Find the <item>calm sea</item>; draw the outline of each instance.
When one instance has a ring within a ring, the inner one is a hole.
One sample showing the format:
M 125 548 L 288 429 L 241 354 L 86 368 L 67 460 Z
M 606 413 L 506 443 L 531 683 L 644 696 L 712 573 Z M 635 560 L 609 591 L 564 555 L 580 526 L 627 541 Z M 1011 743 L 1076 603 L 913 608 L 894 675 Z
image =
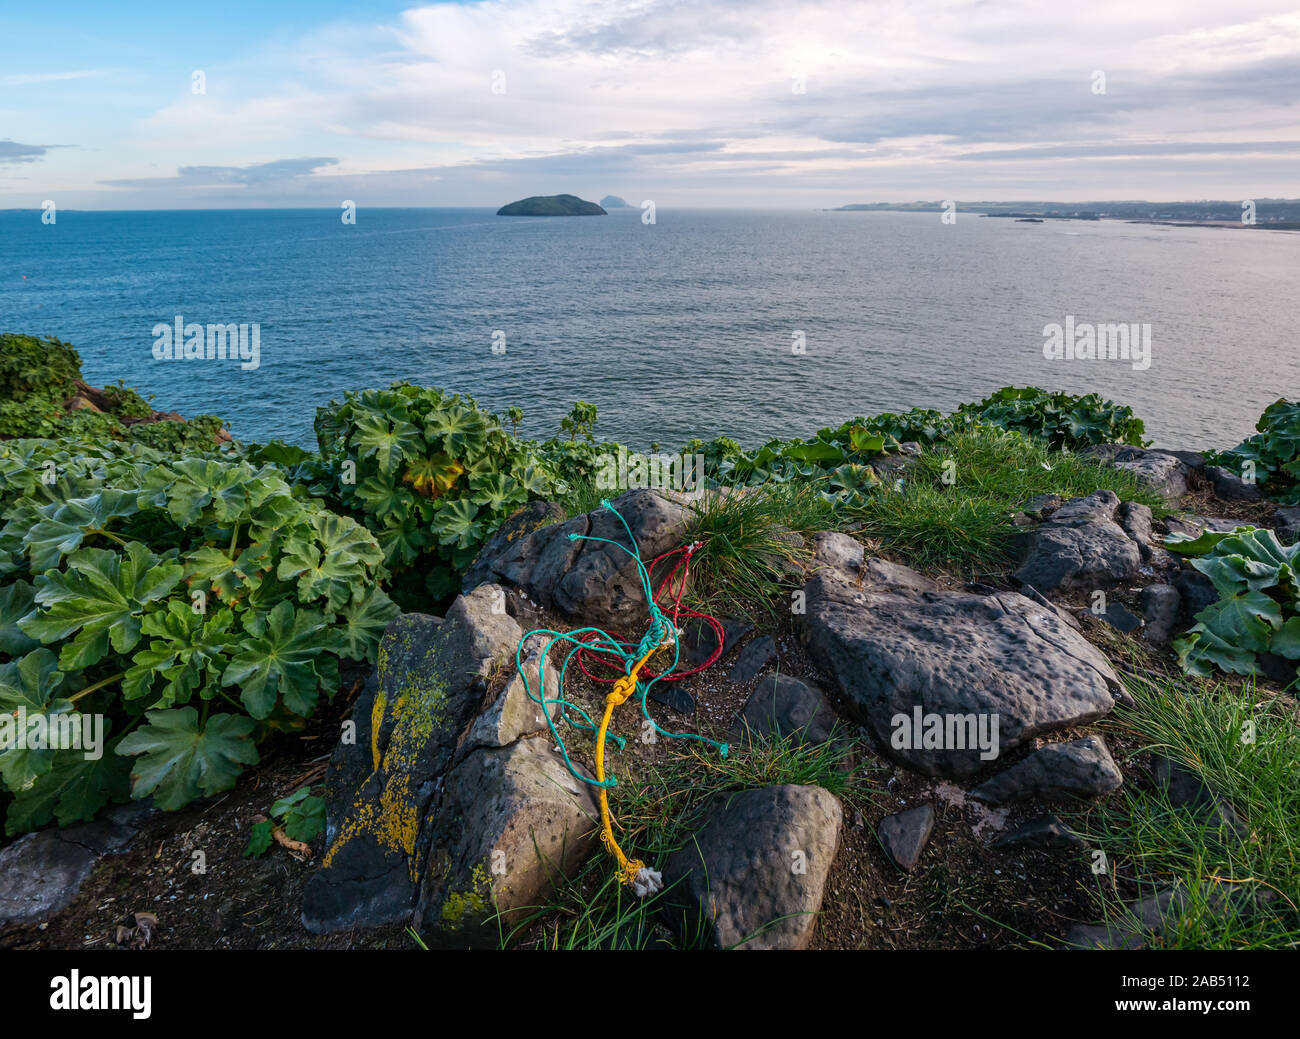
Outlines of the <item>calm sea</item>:
M 488 209 L 359 209 L 355 225 L 343 225 L 339 211 L 61 212 L 52 226 L 32 212 L 0 212 L 0 330 L 57 336 L 76 345 L 93 384 L 120 379 L 154 395 L 159 408 L 222 414 L 239 437 L 311 443 L 314 408 L 345 391 L 406 379 L 469 393 L 492 410 L 521 405 L 528 434 L 548 435 L 577 398 L 599 405 L 598 433 L 641 446 L 726 434 L 751 444 L 771 436 L 803 435 L 857 414 L 924 406 L 948 409 L 1009 383 L 1102 394 L 1134 407 L 1159 445 L 1192 448 L 1235 445 L 1272 399 L 1300 394 L 1300 234 L 1086 222 L 1027 224 L 960 213 L 952 226 L 929 214 L 659 209 L 653 225 L 634 210 L 599 218 L 498 218 Z M 261 366 L 245 372 L 235 361 L 155 361 L 153 327 L 184 321 L 258 324 Z M 1144 371 L 1123 360 L 1048 360 L 1043 357 L 1044 325 L 1074 321 L 1149 324 L 1151 363 Z

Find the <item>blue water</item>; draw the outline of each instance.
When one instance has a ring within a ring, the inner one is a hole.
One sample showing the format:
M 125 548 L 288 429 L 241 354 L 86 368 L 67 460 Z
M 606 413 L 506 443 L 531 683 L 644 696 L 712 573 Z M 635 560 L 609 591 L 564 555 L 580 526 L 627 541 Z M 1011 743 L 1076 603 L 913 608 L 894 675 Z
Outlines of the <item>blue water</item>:
M 1133 406 L 1158 444 L 1180 447 L 1231 446 L 1248 433 L 1261 410 L 1279 396 L 1300 394 L 1300 234 L 1084 222 L 1031 224 L 960 214 L 952 226 L 931 214 L 660 210 L 655 225 L 642 224 L 639 210 L 597 218 L 498 218 L 490 210 L 360 210 L 352 227 L 335 210 L 59 213 L 53 226 L 31 212 L 0 212 L 0 330 L 57 336 L 78 346 L 89 382 L 124 381 L 154 395 L 157 408 L 222 414 L 238 437 L 311 443 L 314 408 L 344 391 L 404 378 L 469 393 L 494 411 L 518 403 L 531 435 L 548 435 L 576 398 L 599 405 L 598 433 L 640 446 L 727 434 L 750 444 L 773 435 L 803 435 L 854 415 L 923 406 L 947 409 L 1009 383 L 1102 394 Z M 155 361 L 152 328 L 179 315 L 189 322 L 259 323 L 262 365 L 252 372 L 231 361 Z M 1144 372 L 1123 361 L 1048 360 L 1043 357 L 1043 325 L 1075 320 L 1150 323 L 1153 360 Z M 804 332 L 806 353 L 791 351 L 794 331 Z M 506 353 L 491 352 L 497 330 L 505 333 Z

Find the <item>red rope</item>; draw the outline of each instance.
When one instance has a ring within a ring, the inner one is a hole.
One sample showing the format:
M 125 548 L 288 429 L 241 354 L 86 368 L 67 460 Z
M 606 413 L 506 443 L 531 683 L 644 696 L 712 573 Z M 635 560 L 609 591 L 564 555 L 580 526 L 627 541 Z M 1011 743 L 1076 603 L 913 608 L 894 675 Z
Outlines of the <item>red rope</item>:
M 684 552 L 684 556 L 678 560 L 655 591 L 655 600 L 671 618 L 675 628 L 680 627 L 682 617 L 699 619 L 711 627 L 716 638 L 716 646 L 708 658 L 701 664 L 691 669 L 661 676 L 644 667 L 642 677 L 649 679 L 659 678 L 663 681 L 676 681 L 707 669 L 721 656 L 725 641 L 725 630 L 715 617 L 681 604 L 689 578 L 690 558 L 700 546 L 699 541 L 661 554 L 650 563 L 647 573 L 652 575 L 655 568 L 661 561 Z M 598 655 L 603 651 L 595 647 L 578 651 L 577 664 L 587 677 L 598 683 L 611 684 L 623 675 L 621 665 L 612 659 Z M 612 678 L 600 678 L 588 671 L 583 660 L 589 651 L 593 656 L 593 660 L 603 665 L 615 674 Z M 666 589 L 673 606 L 671 612 L 667 609 L 663 598 Z M 671 582 L 680 570 L 681 578 L 674 592 Z M 582 640 L 599 637 L 594 631 L 582 636 Z M 609 632 L 616 641 L 623 641 L 617 633 Z

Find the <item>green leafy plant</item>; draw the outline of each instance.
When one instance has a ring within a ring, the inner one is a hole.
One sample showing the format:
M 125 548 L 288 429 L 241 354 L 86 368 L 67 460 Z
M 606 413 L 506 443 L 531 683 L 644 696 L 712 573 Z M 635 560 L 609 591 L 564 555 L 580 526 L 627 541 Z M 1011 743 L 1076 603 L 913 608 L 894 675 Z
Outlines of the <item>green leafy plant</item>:
M 142 445 L 120 441 L 86 442 L 17 439 L 0 444 L 0 709 L 54 721 L 76 718 L 81 728 L 101 717 L 110 736 L 97 759 L 74 747 L 32 750 L 11 741 L 0 749 L 0 778 L 12 797 L 5 824 L 10 833 L 87 818 L 112 799 L 149 796 L 164 810 L 228 788 L 246 765 L 258 761 L 256 743 L 274 729 L 295 728 L 338 688 L 340 659 L 371 660 L 385 625 L 398 611 L 379 585 L 385 575 L 381 548 L 367 529 L 291 489 L 278 468 L 210 454 L 179 459 Z
M 561 431 L 571 439 L 576 440 L 580 438 L 589 442 L 593 440 L 593 428 L 597 419 L 597 406 L 585 401 L 577 401 L 568 415 L 561 420 Z
M 273 803 L 270 809 L 270 818 L 254 823 L 251 828 L 249 842 L 245 851 L 245 857 L 260 857 L 270 846 L 274 837 L 274 830 L 278 825 L 289 839 L 308 844 L 317 838 L 325 829 L 326 802 L 323 798 L 312 794 L 311 786 L 306 786 Z
M 503 520 L 532 497 L 548 495 L 557 481 L 532 444 L 507 434 L 497 417 L 481 410 L 471 398 L 397 382 L 388 389 L 346 394 L 344 399 L 317 410 L 316 427 L 323 467 L 315 487 L 340 511 L 356 517 L 374 533 L 383 550 L 386 566 L 400 578 L 394 594 L 417 602 L 445 597 L 455 586 L 457 577 Z
M 1229 451 L 1210 455 L 1209 461 L 1242 475 L 1249 468 L 1270 499 L 1285 504 L 1300 504 L 1300 403 L 1280 399 L 1265 409 L 1256 425 L 1257 432 Z
M 1018 431 L 1047 442 L 1051 447 L 1076 449 L 1102 443 L 1122 443 L 1143 447 L 1144 424 L 1129 408 L 1104 399 L 1095 393 L 1082 396 L 1048 392 L 1035 387 L 1004 387 L 979 403 L 961 405 L 956 415 L 1004 429 Z
M 81 374 L 81 359 L 74 347 L 53 337 L 41 339 L 33 336 L 5 333 L 0 335 L 0 437 L 42 436 L 53 432 L 64 412 L 64 404 L 76 391 Z
M 1214 666 L 1227 673 L 1254 675 L 1258 669 L 1258 654 L 1270 653 L 1290 661 L 1300 661 L 1300 545 L 1282 546 L 1272 531 L 1241 526 L 1231 533 L 1206 531 L 1195 538 L 1169 537 L 1165 543 L 1172 551 L 1191 558 L 1191 565 L 1209 578 L 1220 598 L 1195 616 L 1197 623 L 1173 644 L 1181 665 L 1192 674 L 1209 675 Z

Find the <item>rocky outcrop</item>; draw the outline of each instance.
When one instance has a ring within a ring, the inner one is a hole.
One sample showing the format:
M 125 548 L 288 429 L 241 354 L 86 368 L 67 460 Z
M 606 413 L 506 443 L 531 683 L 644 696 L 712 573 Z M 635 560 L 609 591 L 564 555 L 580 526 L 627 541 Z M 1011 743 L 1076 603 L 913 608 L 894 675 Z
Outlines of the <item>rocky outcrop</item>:
M 515 650 L 524 632 L 505 609 L 505 589 L 483 585 L 455 599 L 444 620 L 412 613 L 393 620 L 381 641 L 377 674 L 353 710 L 353 738 L 337 747 L 327 774 L 327 849 L 304 892 L 303 925 L 317 933 L 405 920 L 415 908 L 426 938 L 433 943 L 481 944 L 501 937 L 484 922 L 499 911 L 504 917 L 545 893 L 589 851 L 594 809 L 590 794 L 543 738 L 548 723 L 514 668 Z M 540 669 L 540 647 L 533 645 L 522 664 L 533 694 L 556 687 L 558 677 L 551 667 Z M 504 666 L 513 673 L 495 697 L 488 694 L 492 677 Z
M 718 796 L 702 829 L 665 862 L 664 877 L 672 907 L 667 913 L 674 929 L 686 940 L 700 935 L 704 944 L 716 948 L 767 949 L 802 949 L 809 945 L 824 895 L 826 880 L 838 848 L 842 811 L 839 800 L 820 786 L 781 785 Z
M 472 581 L 490 580 L 520 590 L 534 602 L 588 623 L 630 630 L 646 618 L 645 596 L 632 555 L 622 549 L 631 547 L 622 523 L 603 507 L 591 513 L 502 540 L 494 538 L 476 560 L 466 578 L 465 591 L 470 591 Z M 653 490 L 630 490 L 612 502 L 636 540 L 644 562 L 684 542 L 692 516 L 689 510 Z M 578 540 L 574 535 L 604 538 L 611 543 Z
M 1138 503 L 1122 502 L 1112 491 L 1104 490 L 1063 504 L 1028 534 L 1028 549 L 1023 562 L 1014 575 L 1016 580 L 1046 594 L 1055 591 L 1080 591 L 1089 592 L 1133 580 L 1144 560 L 1152 555 L 1150 510 Z
M 1005 753 L 1035 737 L 1100 719 L 1112 709 L 1121 684 L 1104 655 L 1048 608 L 1016 593 L 978 594 L 947 590 L 907 568 L 871 557 L 856 573 L 829 566 L 815 572 L 804 587 L 806 613 L 797 619 L 811 658 L 837 681 L 850 711 L 876 738 L 882 752 L 924 774 L 966 780 L 990 764 L 989 746 L 979 747 L 979 732 L 996 737 L 993 754 Z M 936 723 L 943 738 L 936 742 L 915 729 L 917 716 L 927 731 Z

